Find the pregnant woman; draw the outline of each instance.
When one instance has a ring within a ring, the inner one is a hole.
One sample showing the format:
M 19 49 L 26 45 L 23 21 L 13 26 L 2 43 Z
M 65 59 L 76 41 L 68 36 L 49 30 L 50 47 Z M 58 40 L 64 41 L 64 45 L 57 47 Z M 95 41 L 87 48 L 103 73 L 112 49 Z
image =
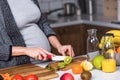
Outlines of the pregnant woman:
M 62 45 L 57 38 L 55 33 L 50 27 L 50 26 L 45 18 L 41 13 L 41 12 L 38 1 L 36 0 L 0 0 L 0 68 L 2 68 L 12 66 L 29 63 L 31 62 L 34 63 L 36 58 L 39 62 L 42 61 L 47 60 L 47 54 L 52 55 L 54 55 L 55 54 L 51 53 L 50 43 L 54 48 L 56 48 L 60 54 L 64 55 L 68 55 L 72 57 L 74 56 L 74 52 L 72 46 L 70 45 Z

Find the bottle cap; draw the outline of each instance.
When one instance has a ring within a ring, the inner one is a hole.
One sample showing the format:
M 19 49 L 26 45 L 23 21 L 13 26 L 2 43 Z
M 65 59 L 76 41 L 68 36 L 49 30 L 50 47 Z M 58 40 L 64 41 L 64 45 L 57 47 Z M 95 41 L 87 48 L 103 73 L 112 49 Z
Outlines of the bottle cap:
M 104 34 L 103 36 L 113 36 L 114 38 L 114 34 L 110 33 L 106 33 L 108 34 Z
M 93 33 L 97 31 L 97 29 L 89 29 L 86 31 Z

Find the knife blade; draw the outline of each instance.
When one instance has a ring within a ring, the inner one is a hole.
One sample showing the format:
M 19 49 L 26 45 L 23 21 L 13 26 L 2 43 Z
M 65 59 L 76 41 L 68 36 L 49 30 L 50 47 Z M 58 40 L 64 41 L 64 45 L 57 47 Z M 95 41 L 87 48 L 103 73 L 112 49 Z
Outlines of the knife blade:
M 47 54 L 47 58 L 52 60 L 55 61 L 62 61 L 67 57 L 65 56 L 52 55 Z

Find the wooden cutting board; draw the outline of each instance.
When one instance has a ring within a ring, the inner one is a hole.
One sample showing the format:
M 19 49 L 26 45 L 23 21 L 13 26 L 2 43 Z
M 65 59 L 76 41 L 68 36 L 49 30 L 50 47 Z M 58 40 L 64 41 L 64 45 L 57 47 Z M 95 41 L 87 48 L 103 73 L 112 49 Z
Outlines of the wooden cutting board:
M 72 69 L 73 66 L 77 64 L 80 64 L 82 61 L 87 59 L 87 57 L 83 56 L 79 56 L 74 58 L 73 58 L 72 62 L 64 67 L 65 68 L 59 68 L 59 64 L 61 61 L 56 62 L 52 62 L 47 65 L 47 67 L 51 68 L 51 70 L 56 71 L 57 70 L 61 71 L 65 71 L 71 69 Z
M 86 58 L 88 57 L 81 56 L 77 56 L 79 57 L 74 58 L 71 63 L 66 66 L 65 67 L 60 69 L 60 71 L 65 71 L 71 69 L 74 65 L 79 64 L 83 61 L 88 59 Z
M 39 80 L 47 80 L 58 77 L 58 74 L 52 71 L 46 69 L 39 66 L 37 66 L 33 64 L 26 64 L 22 65 L 16 66 L 5 68 L 0 69 L 0 73 L 5 74 L 3 73 L 8 73 L 12 76 L 18 73 L 18 74 L 22 74 L 20 75 L 25 76 L 29 74 L 34 74 L 38 76 Z

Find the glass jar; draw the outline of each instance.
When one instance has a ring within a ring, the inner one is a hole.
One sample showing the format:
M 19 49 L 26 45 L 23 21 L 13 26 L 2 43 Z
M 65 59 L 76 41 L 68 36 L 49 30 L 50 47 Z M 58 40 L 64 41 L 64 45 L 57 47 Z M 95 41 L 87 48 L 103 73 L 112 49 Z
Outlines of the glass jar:
M 102 55 L 104 56 L 104 60 L 102 62 L 102 71 L 105 72 L 112 72 L 116 71 L 116 63 L 115 52 L 115 48 L 113 40 L 114 35 L 112 34 L 105 34 L 103 37 L 104 43 L 103 41 L 102 48 Z
M 89 61 L 90 61 L 97 55 L 99 55 L 99 48 L 98 47 L 99 43 L 98 39 L 96 35 L 97 30 L 95 29 L 88 29 L 87 32 L 88 32 L 87 45 L 87 56 Z

